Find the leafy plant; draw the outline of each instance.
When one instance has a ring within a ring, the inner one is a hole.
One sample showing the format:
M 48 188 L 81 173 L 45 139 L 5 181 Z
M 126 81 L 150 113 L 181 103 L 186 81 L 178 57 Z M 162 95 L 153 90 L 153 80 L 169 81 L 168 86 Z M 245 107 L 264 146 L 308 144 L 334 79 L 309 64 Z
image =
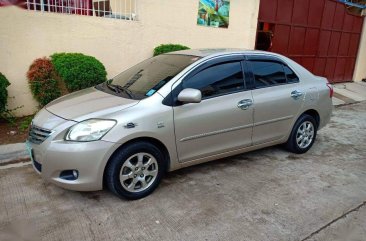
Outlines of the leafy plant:
M 43 57 L 44 58 L 39 58 L 34 61 L 31 65 L 27 73 L 27 76 L 31 91 L 35 99 L 39 102 L 41 106 L 44 106 L 53 100 L 61 96 L 61 94 L 58 81 L 56 79 L 56 75 L 55 70 L 51 61 L 49 58 Z
M 51 59 L 57 73 L 65 83 L 67 90 L 71 92 L 94 86 L 103 82 L 106 81 L 106 76 L 107 74 L 104 65 L 98 60 L 94 57 L 85 55 L 80 53 L 56 53 L 51 56 Z
M 13 111 L 20 108 L 22 107 L 18 107 L 12 110 L 10 110 L 7 108 L 7 104 L 8 96 L 7 88 L 10 84 L 10 83 L 5 76 L 1 73 L 0 74 L 0 118 L 4 119 L 10 123 L 11 125 L 15 125 L 15 117 L 12 112 Z
M 0 113 L 2 113 L 6 111 L 6 108 L 8 96 L 7 88 L 10 84 L 6 77 L 0 72 Z
M 155 56 L 166 53 L 175 51 L 191 49 L 188 47 L 183 45 L 177 44 L 162 44 L 154 48 L 154 56 Z
M 15 111 L 19 109 L 24 107 L 23 105 L 21 106 L 19 106 L 13 109 L 6 109 L 2 112 L 0 114 L 0 118 L 1 118 L 5 120 L 11 124 L 12 126 L 16 126 L 16 118 L 14 114 L 13 115 L 13 111 Z
M 21 132 L 25 132 L 29 127 L 32 121 L 34 116 L 32 115 L 33 116 L 28 116 L 23 119 L 25 120 L 22 120 L 19 126 L 20 127 L 18 127 Z

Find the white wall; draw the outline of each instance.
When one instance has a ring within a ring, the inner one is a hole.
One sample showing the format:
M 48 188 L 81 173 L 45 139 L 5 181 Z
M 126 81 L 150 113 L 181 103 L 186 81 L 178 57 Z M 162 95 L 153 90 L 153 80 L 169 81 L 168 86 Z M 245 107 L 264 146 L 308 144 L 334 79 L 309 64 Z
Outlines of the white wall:
M 138 4 L 138 21 L 129 21 L 83 16 L 68 15 L 28 11 L 13 7 L 0 8 L 0 70 L 11 82 L 9 89 L 9 108 L 20 106 L 25 106 L 15 112 L 18 116 L 33 114 L 37 109 L 37 104 L 31 95 L 27 82 L 26 73 L 33 60 L 39 57 L 48 56 L 56 52 L 79 52 L 94 56 L 104 64 L 108 73 L 108 77 L 112 77 L 126 68 L 152 55 L 153 48 L 162 43 L 179 43 L 195 48 L 229 47 L 254 49 L 259 4 L 259 0 L 232 0 L 230 8 L 230 25 L 228 29 L 221 29 L 197 26 L 196 19 L 198 8 L 198 0 L 185 0 L 181 1 L 165 0 L 140 0 Z
M 360 44 L 358 52 L 358 56 L 356 62 L 356 63 L 354 74 L 354 78 L 353 76 L 354 81 L 361 81 L 361 80 L 366 78 L 366 19 L 365 17 L 364 21 L 362 33 L 361 37 Z

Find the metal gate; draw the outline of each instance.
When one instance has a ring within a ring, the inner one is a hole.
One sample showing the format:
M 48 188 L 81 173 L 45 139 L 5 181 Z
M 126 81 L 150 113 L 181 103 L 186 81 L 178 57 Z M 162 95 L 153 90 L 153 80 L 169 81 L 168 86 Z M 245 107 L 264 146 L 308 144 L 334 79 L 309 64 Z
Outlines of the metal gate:
M 363 21 L 363 17 L 351 15 L 347 13 L 345 5 L 333 0 L 261 0 L 260 5 L 258 31 L 272 31 L 272 46 L 270 51 L 282 54 L 291 58 L 305 67 L 316 75 L 327 77 L 332 82 L 343 82 L 352 80 L 362 29 Z

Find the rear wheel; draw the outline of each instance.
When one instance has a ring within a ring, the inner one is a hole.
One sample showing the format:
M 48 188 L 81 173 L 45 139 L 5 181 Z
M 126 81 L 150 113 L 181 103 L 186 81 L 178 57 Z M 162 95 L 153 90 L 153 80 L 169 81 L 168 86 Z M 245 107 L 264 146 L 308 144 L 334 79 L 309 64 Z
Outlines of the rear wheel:
M 295 124 L 288 140 L 286 144 L 286 148 L 290 151 L 294 153 L 301 154 L 307 152 L 312 146 L 316 138 L 317 130 L 317 125 L 316 121 L 312 116 L 305 114 L 301 115 Z
M 129 199 L 137 199 L 142 198 L 152 193 L 159 184 L 165 170 L 165 163 L 164 156 L 158 148 L 152 144 L 147 142 L 136 142 L 126 146 L 117 151 L 112 157 L 107 167 L 105 180 L 108 187 L 112 192 L 121 197 Z

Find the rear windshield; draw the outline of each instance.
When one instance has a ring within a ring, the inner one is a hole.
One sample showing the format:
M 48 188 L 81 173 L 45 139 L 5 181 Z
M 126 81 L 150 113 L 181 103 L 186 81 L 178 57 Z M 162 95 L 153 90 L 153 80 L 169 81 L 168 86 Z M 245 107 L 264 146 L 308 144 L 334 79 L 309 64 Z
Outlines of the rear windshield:
M 185 68 L 199 59 L 197 56 L 179 55 L 169 54 L 167 55 L 160 55 L 146 60 L 128 69 L 115 77 L 106 83 L 107 87 L 116 87 L 121 91 L 114 91 L 118 94 L 126 98 L 141 99 L 151 96 Z M 104 88 L 110 91 L 117 88 Z

